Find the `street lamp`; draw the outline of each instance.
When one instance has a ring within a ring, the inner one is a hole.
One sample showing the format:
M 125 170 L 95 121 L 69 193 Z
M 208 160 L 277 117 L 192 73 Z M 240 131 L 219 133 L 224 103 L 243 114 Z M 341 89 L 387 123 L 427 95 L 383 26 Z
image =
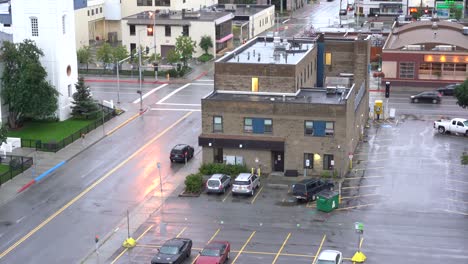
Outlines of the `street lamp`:
M 156 31 L 156 16 L 157 14 L 155 10 L 154 12 L 150 12 L 150 16 L 154 17 L 153 18 L 153 40 L 154 56 L 154 60 L 156 64 Z M 155 80 L 159 79 L 158 78 L 158 73 L 155 69 Z

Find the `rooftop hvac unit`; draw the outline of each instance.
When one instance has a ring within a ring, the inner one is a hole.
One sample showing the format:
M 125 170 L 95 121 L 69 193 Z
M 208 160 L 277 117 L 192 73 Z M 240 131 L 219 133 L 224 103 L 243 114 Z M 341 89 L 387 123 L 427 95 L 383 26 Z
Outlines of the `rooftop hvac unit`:
M 443 51 L 451 51 L 453 50 L 453 46 L 449 45 L 438 45 L 432 50 Z
M 409 50 L 423 50 L 423 49 L 422 45 L 408 45 L 404 47 L 406 48 L 404 49 Z
M 468 35 L 468 27 L 463 27 L 463 33 L 464 35 Z
M 235 11 L 237 7 L 236 6 L 235 4 L 225 4 L 225 10 L 228 11 Z

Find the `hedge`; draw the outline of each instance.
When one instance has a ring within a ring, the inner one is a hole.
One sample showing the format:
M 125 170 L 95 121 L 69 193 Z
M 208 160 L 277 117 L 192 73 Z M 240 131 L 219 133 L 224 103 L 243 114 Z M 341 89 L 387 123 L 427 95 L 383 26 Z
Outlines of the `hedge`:
M 220 163 L 210 163 L 208 164 L 203 164 L 199 169 L 199 173 L 202 175 L 211 175 L 216 173 L 225 174 L 232 176 L 236 176 L 240 173 L 247 172 L 249 172 L 249 169 L 244 165 L 235 165 Z
M 203 185 L 203 177 L 202 175 L 198 173 L 199 174 L 191 174 L 186 177 L 185 182 L 185 192 L 190 193 L 199 193 L 202 191 Z

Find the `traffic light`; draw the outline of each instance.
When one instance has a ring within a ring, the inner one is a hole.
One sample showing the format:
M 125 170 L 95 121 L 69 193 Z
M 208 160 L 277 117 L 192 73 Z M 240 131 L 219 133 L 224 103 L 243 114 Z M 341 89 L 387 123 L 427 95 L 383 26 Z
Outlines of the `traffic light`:
M 98 243 L 99 241 L 99 237 L 97 234 L 95 237 L 95 243 Z
M 389 98 L 390 94 L 390 82 L 386 82 L 385 87 L 385 98 Z
M 147 55 L 148 55 L 150 50 L 148 46 L 147 45 L 145 50 Z

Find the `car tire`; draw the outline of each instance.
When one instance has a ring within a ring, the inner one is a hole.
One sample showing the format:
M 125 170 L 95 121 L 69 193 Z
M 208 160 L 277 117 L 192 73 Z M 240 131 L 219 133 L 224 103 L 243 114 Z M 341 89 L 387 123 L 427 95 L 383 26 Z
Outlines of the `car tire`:
M 435 99 L 433 99 L 432 102 L 433 104 L 437 104 L 439 101 Z
M 251 192 L 251 196 L 254 196 L 254 190 L 252 188 Z
M 468 130 L 467 130 L 464 135 L 464 136 L 468 137 Z
M 443 126 L 439 126 L 438 131 L 440 134 L 444 134 L 445 132 L 445 128 Z
M 413 99 L 413 103 L 418 103 L 420 101 L 417 99 Z

